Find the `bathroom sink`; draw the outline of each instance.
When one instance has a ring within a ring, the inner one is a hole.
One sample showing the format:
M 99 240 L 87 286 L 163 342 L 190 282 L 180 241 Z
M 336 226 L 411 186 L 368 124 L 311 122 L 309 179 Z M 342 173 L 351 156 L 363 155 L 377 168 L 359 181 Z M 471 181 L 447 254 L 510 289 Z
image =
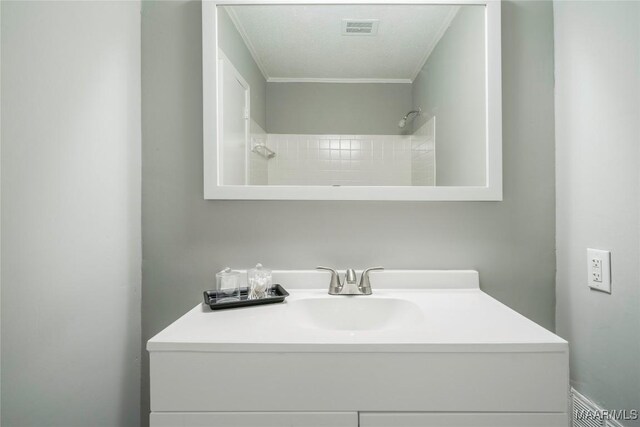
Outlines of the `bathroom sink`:
M 373 295 L 359 296 L 328 296 L 326 272 L 308 271 L 274 271 L 274 282 L 283 284 L 290 294 L 284 303 L 213 311 L 207 305 L 199 304 L 148 342 L 147 347 L 150 352 L 151 406 L 157 425 L 340 425 L 332 421 L 294 422 L 285 417 L 284 422 L 260 423 L 264 414 L 276 417 L 286 413 L 297 418 L 311 414 L 353 414 L 356 426 L 362 413 L 368 417 L 359 425 L 378 426 L 421 425 L 562 427 L 569 424 L 567 405 L 568 373 L 568 343 L 552 333 L 507 307 L 480 290 L 478 273 L 470 271 L 447 271 L 387 270 L 373 275 Z M 248 413 L 260 421 L 232 422 L 227 415 Z M 186 413 L 199 415 L 198 422 L 187 423 Z M 405 413 L 395 418 L 390 413 Z M 447 415 L 456 412 L 464 415 Z
M 313 298 L 297 300 L 291 304 L 291 313 L 303 326 L 328 330 L 378 330 L 408 328 L 422 322 L 423 316 L 419 306 L 409 301 L 396 298 L 346 297 L 327 297 L 325 298 Z

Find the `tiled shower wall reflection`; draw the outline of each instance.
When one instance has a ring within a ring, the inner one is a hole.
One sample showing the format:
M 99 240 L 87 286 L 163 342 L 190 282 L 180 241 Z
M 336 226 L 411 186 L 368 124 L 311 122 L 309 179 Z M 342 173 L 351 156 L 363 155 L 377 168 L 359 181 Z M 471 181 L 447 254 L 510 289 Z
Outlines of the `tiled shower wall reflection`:
M 312 135 L 268 134 L 268 145 L 278 154 L 268 162 L 269 185 L 411 185 L 411 142 L 409 136 L 378 135 Z
M 415 131 L 411 138 L 411 185 L 418 186 L 435 186 L 436 171 L 435 146 L 435 117 L 432 118 Z
M 268 160 L 255 152 L 249 151 L 249 185 L 268 185 Z M 267 133 L 251 118 L 250 125 L 250 146 L 251 148 L 257 145 L 267 145 Z
M 434 118 L 410 135 L 325 135 L 291 134 L 268 134 L 252 121 L 251 130 L 251 145 L 264 144 L 277 153 L 274 158 L 267 160 L 254 153 L 250 153 L 250 185 L 305 185 L 386 186 L 435 185 L 435 157 Z

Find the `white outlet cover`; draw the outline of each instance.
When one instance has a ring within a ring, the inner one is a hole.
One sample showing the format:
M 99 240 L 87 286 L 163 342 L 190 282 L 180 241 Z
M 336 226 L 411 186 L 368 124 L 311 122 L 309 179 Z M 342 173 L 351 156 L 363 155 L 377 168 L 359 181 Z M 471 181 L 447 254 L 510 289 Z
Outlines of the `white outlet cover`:
M 611 293 L 611 272 L 610 251 L 587 248 L 587 272 L 588 286 L 592 289 L 608 293 Z M 600 260 L 600 281 L 596 281 L 597 273 L 597 264 L 599 264 L 593 260 Z

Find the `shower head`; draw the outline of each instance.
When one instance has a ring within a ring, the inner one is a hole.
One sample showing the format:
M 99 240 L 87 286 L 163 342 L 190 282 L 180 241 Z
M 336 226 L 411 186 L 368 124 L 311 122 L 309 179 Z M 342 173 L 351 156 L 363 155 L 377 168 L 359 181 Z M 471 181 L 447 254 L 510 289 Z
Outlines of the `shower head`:
M 422 114 L 421 108 L 418 108 L 418 110 L 413 110 L 408 113 L 399 121 L 398 126 L 400 128 L 404 128 L 406 125 L 408 120 L 412 120 L 416 117 Z

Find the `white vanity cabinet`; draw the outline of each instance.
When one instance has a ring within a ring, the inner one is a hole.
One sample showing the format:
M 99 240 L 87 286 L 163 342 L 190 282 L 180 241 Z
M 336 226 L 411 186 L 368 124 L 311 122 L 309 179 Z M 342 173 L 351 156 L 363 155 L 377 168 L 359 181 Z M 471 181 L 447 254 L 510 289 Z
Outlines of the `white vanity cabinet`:
M 269 427 L 274 426 L 319 427 L 568 427 L 568 343 L 480 291 L 477 271 L 386 271 L 372 275 L 373 295 L 352 297 L 326 295 L 327 274 L 309 271 L 274 272 L 274 281 L 283 284 L 290 294 L 285 303 L 219 311 L 200 304 L 150 340 L 151 427 Z
M 359 427 L 424 427 L 428 426 L 439 427 L 568 427 L 568 422 L 566 415 L 560 414 L 547 414 L 525 413 L 512 414 L 496 413 L 419 413 L 359 413 Z
M 553 427 L 558 426 L 567 427 L 566 418 L 559 414 L 546 414 L 524 413 L 520 414 L 478 413 L 461 414 L 451 413 L 438 414 L 434 413 L 385 413 L 327 412 L 323 413 L 313 412 L 234 412 L 172 413 L 155 413 L 151 415 L 151 425 L 155 427 L 292 427 L 423 427 L 427 426 L 442 427 L 525 427 L 538 426 Z
M 212 412 L 194 413 L 182 412 L 169 413 L 152 413 L 150 420 L 151 426 L 156 427 L 288 427 L 358 427 L 358 413 L 354 412 L 319 413 L 315 412 Z

